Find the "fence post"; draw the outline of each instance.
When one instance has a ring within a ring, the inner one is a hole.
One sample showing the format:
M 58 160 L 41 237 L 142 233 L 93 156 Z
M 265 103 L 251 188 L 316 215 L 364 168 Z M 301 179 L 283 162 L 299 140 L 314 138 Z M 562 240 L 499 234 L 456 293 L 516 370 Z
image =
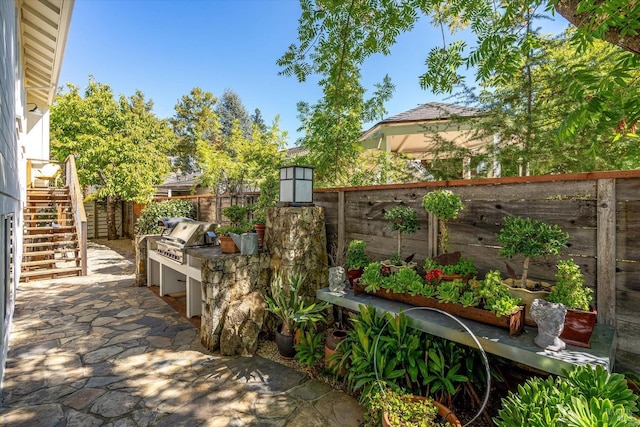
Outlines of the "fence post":
M 338 201 L 337 224 L 337 242 L 336 265 L 345 265 L 345 259 L 343 259 L 346 252 L 345 249 L 346 242 L 345 219 L 345 191 L 338 191 Z
M 428 233 L 427 244 L 427 257 L 434 257 L 438 255 L 438 226 L 439 222 L 433 213 L 427 211 L 427 218 L 428 224 L 427 229 Z
M 598 318 L 596 322 L 615 327 L 616 289 L 615 271 L 616 267 L 616 210 L 615 179 L 598 179 L 597 184 L 597 254 L 596 303 L 598 311 Z

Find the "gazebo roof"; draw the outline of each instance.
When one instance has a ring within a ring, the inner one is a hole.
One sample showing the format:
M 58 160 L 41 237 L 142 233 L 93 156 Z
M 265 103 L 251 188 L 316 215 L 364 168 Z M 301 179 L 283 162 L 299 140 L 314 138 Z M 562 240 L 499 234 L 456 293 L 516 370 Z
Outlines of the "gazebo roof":
M 462 121 L 454 120 L 459 117 L 477 117 L 485 114 L 480 110 L 463 106 L 438 102 L 431 102 L 382 120 L 361 135 L 360 141 L 365 149 L 375 149 L 408 154 L 418 159 L 429 159 L 437 141 L 442 140 L 453 142 L 459 147 L 477 151 L 486 145 L 488 141 L 471 138 L 473 130 L 470 124 Z

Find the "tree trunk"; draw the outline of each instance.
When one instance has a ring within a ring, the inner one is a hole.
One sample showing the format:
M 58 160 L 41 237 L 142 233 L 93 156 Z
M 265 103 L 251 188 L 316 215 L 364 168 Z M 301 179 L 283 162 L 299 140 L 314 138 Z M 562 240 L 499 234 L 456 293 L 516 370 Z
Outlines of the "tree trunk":
M 569 22 L 577 27 L 582 27 L 589 32 L 593 31 L 588 27 L 592 26 L 592 22 L 599 22 L 602 18 L 588 13 L 576 14 L 576 9 L 581 0 L 560 0 L 555 3 L 555 8 L 559 14 L 566 18 Z M 604 36 L 604 40 L 635 54 L 640 56 L 640 34 L 629 34 L 622 36 L 619 28 L 614 27 L 610 27 Z M 631 12 L 634 2 L 629 2 L 628 11 L 620 10 L 620 15 L 632 16 Z
M 115 197 L 111 196 L 108 196 L 106 201 L 107 227 L 108 236 L 108 240 L 113 240 L 117 239 L 116 230 L 115 209 L 116 201 Z

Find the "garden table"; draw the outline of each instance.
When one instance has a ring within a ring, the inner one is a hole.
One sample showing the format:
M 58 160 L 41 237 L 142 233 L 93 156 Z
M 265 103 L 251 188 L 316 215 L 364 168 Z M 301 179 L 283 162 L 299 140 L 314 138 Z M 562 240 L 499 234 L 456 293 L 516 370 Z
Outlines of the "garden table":
M 509 330 L 465 319 L 460 319 L 476 337 L 486 352 L 553 374 L 563 375 L 563 370 L 571 370 L 572 366 L 588 364 L 603 366 L 612 373 L 615 359 L 616 341 L 615 328 L 597 323 L 590 342 L 592 348 L 584 348 L 567 345 L 566 349 L 558 352 L 548 351 L 537 346 L 533 341 L 538 332 L 536 327 L 525 327 L 524 333 L 516 337 L 509 336 Z M 436 311 L 415 309 L 405 313 L 408 317 L 410 326 L 424 332 L 472 347 L 477 347 L 471 335 L 452 319 Z M 358 312 L 362 304 L 373 306 L 378 314 L 390 312 L 396 314 L 414 307 L 410 305 L 366 294 L 354 295 L 353 291 L 348 288 L 344 294 L 330 292 L 327 287 L 316 292 L 316 297 L 323 301 Z

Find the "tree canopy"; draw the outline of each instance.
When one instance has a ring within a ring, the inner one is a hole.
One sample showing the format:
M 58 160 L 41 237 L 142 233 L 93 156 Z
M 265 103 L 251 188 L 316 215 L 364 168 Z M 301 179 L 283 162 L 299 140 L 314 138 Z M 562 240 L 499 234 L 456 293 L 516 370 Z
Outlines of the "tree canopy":
M 400 2 L 392 0 L 300 0 L 302 11 L 299 21 L 298 39 L 278 61 L 284 75 L 294 76 L 301 82 L 315 74 L 319 75 L 324 97 L 315 105 L 301 104 L 299 109 L 306 135 L 300 143 L 311 150 L 310 157 L 315 157 L 321 171 L 333 175 L 340 173 L 339 168 L 352 160 L 359 150 L 357 139 L 362 124 L 384 111 L 383 104 L 391 95 L 393 86 L 387 77 L 369 103 L 365 99 L 359 70 L 366 59 L 377 54 L 388 55 L 399 35 L 412 29 L 424 17 L 442 30 L 442 43 L 420 54 L 425 56 L 425 72 L 416 78 L 420 86 L 437 94 L 451 92 L 465 83 L 464 68 L 475 69 L 475 80 L 487 90 L 508 84 L 528 67 L 543 43 L 542 34 L 535 30 L 542 20 L 557 12 L 578 26 L 570 41 L 571 48 L 580 55 L 598 38 L 619 45 L 608 58 L 615 64 L 606 75 L 592 70 L 589 63 L 577 62 L 565 67 L 561 77 L 573 80 L 574 85 L 567 85 L 566 97 L 571 95 L 575 102 L 565 106 L 566 119 L 556 124 L 556 135 L 565 140 L 575 137 L 581 129 L 588 127 L 601 135 L 607 134 L 609 140 L 622 136 L 634 135 L 640 115 L 640 96 L 638 91 L 640 8 L 639 3 L 622 0 L 599 1 L 595 0 L 516 0 L 498 3 L 488 0 L 408 0 Z M 469 45 L 462 39 L 454 39 L 462 30 L 475 35 L 475 43 Z M 346 161 L 329 163 L 329 159 L 342 159 Z
M 169 159 L 166 154 L 176 141 L 166 121 L 158 119 L 151 111 L 153 104 L 139 91 L 129 98 L 122 96 L 116 100 L 108 85 L 97 82 L 91 78 L 83 94 L 77 86 L 68 83 L 65 91 L 58 94 L 51 108 L 51 149 L 54 157 L 62 161 L 69 155 L 75 156 L 80 184 L 87 186 L 95 186 L 97 190 L 96 197 L 107 201 L 109 238 L 115 238 L 115 220 L 113 208 L 116 200 L 147 202 L 155 192 L 154 186 L 163 182 L 170 169 Z

